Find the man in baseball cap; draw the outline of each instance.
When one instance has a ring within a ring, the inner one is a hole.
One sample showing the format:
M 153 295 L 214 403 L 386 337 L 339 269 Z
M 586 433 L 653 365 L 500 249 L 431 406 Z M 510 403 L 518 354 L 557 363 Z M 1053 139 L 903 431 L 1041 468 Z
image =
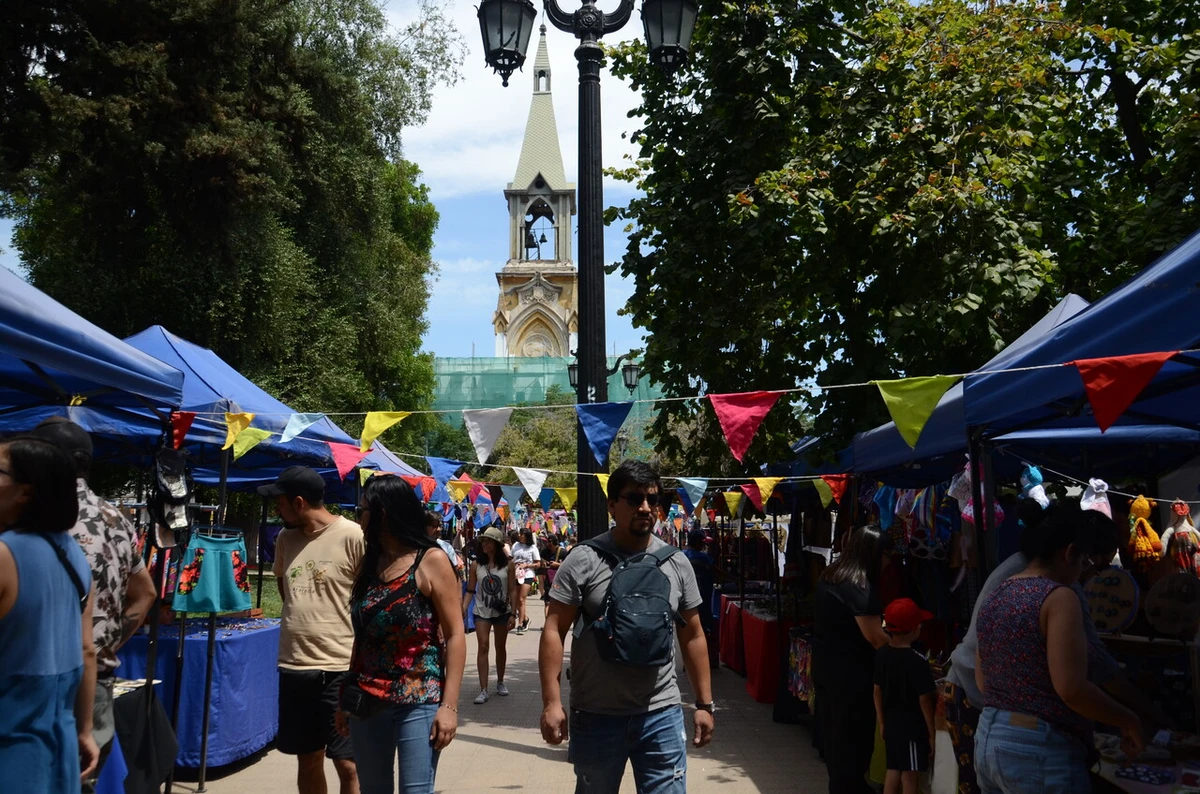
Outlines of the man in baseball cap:
M 283 602 L 278 663 L 280 673 L 278 750 L 298 757 L 300 791 L 324 790 L 324 758 L 332 759 L 343 791 L 358 791 L 356 768 L 349 739 L 339 735 L 334 722 L 342 679 L 348 673 L 354 637 L 349 610 L 350 595 L 364 552 L 364 534 L 356 522 L 330 513 L 324 505 L 325 482 L 317 472 L 299 465 L 283 470 L 274 482 L 257 488 L 262 497 L 275 497 L 276 509 L 285 527 L 277 536 L 274 569 Z

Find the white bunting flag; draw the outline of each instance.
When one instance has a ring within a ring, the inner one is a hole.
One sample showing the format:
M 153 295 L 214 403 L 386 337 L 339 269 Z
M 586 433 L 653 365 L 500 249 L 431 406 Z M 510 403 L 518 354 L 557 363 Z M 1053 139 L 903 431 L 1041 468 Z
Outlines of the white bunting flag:
M 545 481 L 548 476 L 546 472 L 538 470 L 517 467 L 513 467 L 514 472 L 522 484 L 533 501 L 537 502 L 541 493 Z
M 507 406 L 506 408 L 463 410 L 463 418 L 470 437 L 476 451 L 479 463 L 485 464 L 499 436 L 508 422 L 513 409 Z

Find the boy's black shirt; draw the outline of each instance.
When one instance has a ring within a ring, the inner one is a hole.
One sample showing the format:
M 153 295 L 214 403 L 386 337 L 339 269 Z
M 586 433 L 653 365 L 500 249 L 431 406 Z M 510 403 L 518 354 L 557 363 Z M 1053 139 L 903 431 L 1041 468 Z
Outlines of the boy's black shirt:
M 927 660 L 911 648 L 897 648 L 886 645 L 876 650 L 875 660 L 874 683 L 881 687 L 886 742 L 890 736 L 897 740 L 912 740 L 927 734 L 927 728 L 919 700 L 922 695 L 932 693 L 936 686 Z

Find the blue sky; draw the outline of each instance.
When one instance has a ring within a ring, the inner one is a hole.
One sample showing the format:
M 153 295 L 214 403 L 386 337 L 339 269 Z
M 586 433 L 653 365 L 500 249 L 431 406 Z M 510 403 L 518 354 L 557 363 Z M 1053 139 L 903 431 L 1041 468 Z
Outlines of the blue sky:
M 502 192 L 515 172 L 532 90 L 532 78 L 526 71 L 514 74 L 507 89 L 484 64 L 474 1 L 452 0 L 448 8 L 469 49 L 460 79 L 454 86 L 438 86 L 429 120 L 406 133 L 405 156 L 419 165 L 441 218 L 433 252 L 441 273 L 432 287 L 424 349 L 440 356 L 492 356 L 495 346 L 491 319 L 497 300 L 496 274 L 507 258 L 507 206 Z M 567 179 L 577 182 L 577 71 L 574 56 L 575 39 L 551 27 L 547 37 L 552 73 L 556 116 Z M 634 131 L 636 122 L 625 114 L 638 103 L 636 93 L 606 72 L 602 77 L 604 166 L 620 166 L 633 149 L 623 134 Z M 607 350 L 620 353 L 642 345 L 640 332 L 616 313 L 631 293 L 632 284 L 617 276 L 605 276 Z M 20 272 L 20 264 L 11 244 L 12 223 L 0 220 L 0 264 Z M 619 226 L 605 233 L 605 258 L 608 263 L 619 259 L 625 248 L 625 235 Z M 398 27 L 406 22 L 416 4 L 393 0 L 389 7 L 389 17 Z M 627 186 L 606 180 L 605 205 L 622 202 L 632 195 Z M 620 34 L 628 38 L 642 35 L 637 15 Z M 531 61 L 537 45 L 536 31 L 528 53 Z

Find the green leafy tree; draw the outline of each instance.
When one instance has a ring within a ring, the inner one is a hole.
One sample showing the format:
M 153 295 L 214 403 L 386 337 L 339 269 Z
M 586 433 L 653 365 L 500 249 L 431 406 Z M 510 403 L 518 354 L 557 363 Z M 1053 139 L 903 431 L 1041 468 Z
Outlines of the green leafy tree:
M 432 361 L 420 352 L 437 215 L 415 165 L 400 158 L 402 129 L 425 119 L 436 82 L 456 79 L 463 46 L 436 5 L 423 4 L 419 20 L 406 30 L 392 31 L 375 0 L 275 3 L 265 0 L 101 0 L 75 4 L 17 4 L 4 10 L 13 23 L 0 54 L 5 84 L 0 90 L 0 183 L 6 212 L 17 220 L 17 246 L 34 284 L 118 336 L 158 323 L 210 349 L 298 410 L 348 411 L 428 407 L 433 386 Z M 384 437 L 391 444 L 415 448 L 430 419 L 414 417 Z

